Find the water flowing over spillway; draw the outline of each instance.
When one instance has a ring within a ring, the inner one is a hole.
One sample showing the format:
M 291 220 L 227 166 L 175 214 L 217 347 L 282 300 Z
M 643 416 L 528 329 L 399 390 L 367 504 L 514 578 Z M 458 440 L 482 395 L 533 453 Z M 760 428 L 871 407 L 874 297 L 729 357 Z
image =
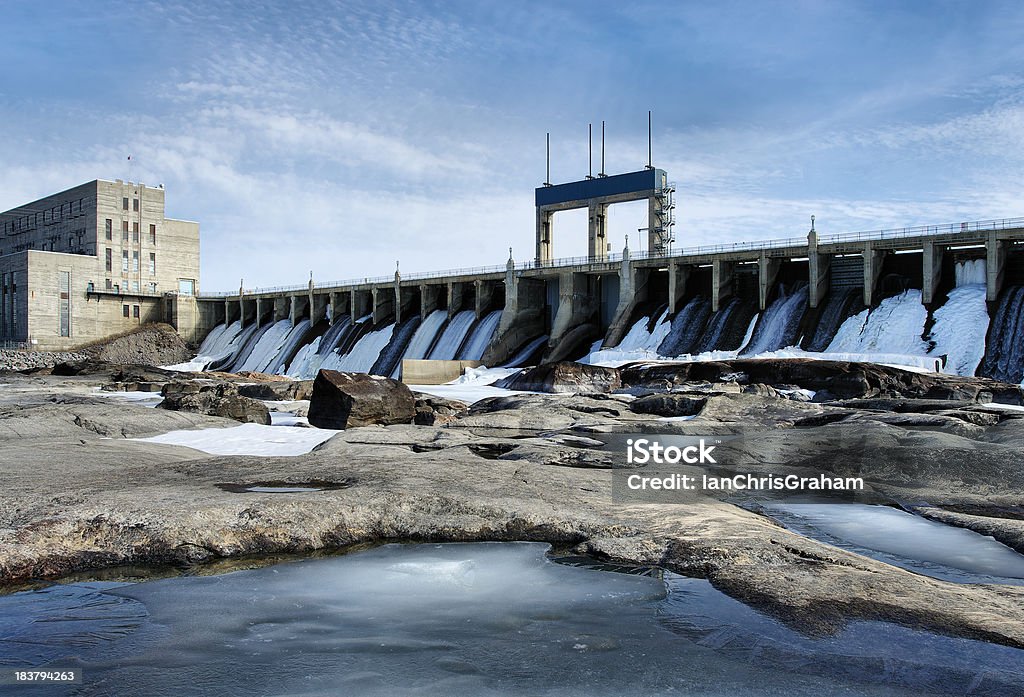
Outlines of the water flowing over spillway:
M 646 316 L 637 313 L 617 346 L 603 348 L 600 340 L 581 361 L 611 365 L 634 360 L 719 360 L 735 356 L 820 357 L 836 360 L 875 360 L 931 370 L 944 358 L 943 372 L 964 375 L 982 374 L 1016 382 L 1024 380 L 1024 343 L 1018 339 L 1024 328 L 1024 286 L 1005 289 L 990 325 L 986 296 L 986 267 L 984 259 L 967 259 L 954 264 L 955 286 L 944 295 L 941 290 L 931 314 L 921 302 L 922 292 L 914 288 L 882 299 L 875 308 L 863 308 L 863 288 L 856 286 L 830 288 L 817 309 L 808 309 L 808 289 L 804 282 L 776 286 L 775 300 L 759 315 L 756 302 L 746 297 L 729 297 L 715 314 L 707 296 L 693 296 L 672 316 L 664 305 L 649 304 Z M 195 360 L 174 369 L 244 370 L 265 371 L 303 379 L 313 379 L 321 367 L 399 377 L 402 359 L 481 360 L 494 339 L 503 311 L 495 310 L 478 319 L 472 309 L 451 314 L 438 308 L 422 319 L 414 317 L 397 324 L 373 325 L 371 315 L 355 320 L 343 315 L 324 330 L 326 322 L 304 319 L 293 327 L 286 319 L 270 325 L 242 327 L 239 321 L 216 326 L 205 339 Z M 548 336 L 538 336 L 515 350 L 502 367 L 518 367 L 536 359 Z
M 985 355 L 980 372 L 984 375 L 1009 382 L 1020 383 L 1024 380 L 1024 286 L 1015 286 L 1004 291 L 999 301 L 988 336 Z
M 825 351 L 834 338 L 840 327 L 849 317 L 863 309 L 863 291 L 860 287 L 835 288 L 830 291 L 824 305 L 819 314 L 818 321 L 813 336 L 807 346 L 807 351 L 818 352 Z
M 753 336 L 742 350 L 742 354 L 755 354 L 773 351 L 794 345 L 797 339 L 797 334 L 807 303 L 808 296 L 806 286 L 802 285 L 787 296 L 783 287 L 779 298 L 769 306 L 757 324 Z
M 435 344 L 429 355 L 429 359 L 436 360 L 454 360 L 475 320 L 475 312 L 471 310 L 458 312 L 447 325 Z
M 501 316 L 501 310 L 495 310 L 482 318 L 466 341 L 458 356 L 459 360 L 480 360 L 491 341 Z
M 826 352 L 833 353 L 927 354 L 927 347 L 922 337 L 927 316 L 927 310 L 921 302 L 921 290 L 910 290 L 885 299 L 874 309 L 864 311 L 845 321 L 828 347 Z
M 657 350 L 660 355 L 671 357 L 695 352 L 700 338 L 704 331 L 711 313 L 711 301 L 698 296 L 685 305 L 671 321 L 671 325 L 663 341 L 659 346 Z

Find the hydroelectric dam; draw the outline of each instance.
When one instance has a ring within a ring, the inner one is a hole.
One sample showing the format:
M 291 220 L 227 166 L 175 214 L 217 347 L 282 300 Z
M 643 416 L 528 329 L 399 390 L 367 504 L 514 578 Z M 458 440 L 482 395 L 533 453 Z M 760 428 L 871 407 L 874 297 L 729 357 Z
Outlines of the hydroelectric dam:
M 536 253 L 532 260 L 494 266 L 323 283 L 168 297 L 168 317 L 185 337 L 203 343 L 199 353 L 207 369 L 260 371 L 309 378 L 321 367 L 398 376 L 402 358 L 480 361 L 491 367 L 580 359 L 596 352 L 669 358 L 727 352 L 755 355 L 788 350 L 802 354 L 900 363 L 916 356 L 921 366 L 953 373 L 985 375 L 1017 383 L 1024 381 L 1024 218 L 836 234 L 818 234 L 812 217 L 809 233 L 801 237 L 696 247 L 673 247 L 674 189 L 664 170 L 649 167 L 640 171 L 536 188 Z M 607 209 L 618 202 L 647 200 L 646 250 L 612 252 L 607 242 Z M 573 231 L 554 229 L 555 212 L 583 208 L 588 210 L 588 256 L 561 259 L 553 256 L 556 237 Z

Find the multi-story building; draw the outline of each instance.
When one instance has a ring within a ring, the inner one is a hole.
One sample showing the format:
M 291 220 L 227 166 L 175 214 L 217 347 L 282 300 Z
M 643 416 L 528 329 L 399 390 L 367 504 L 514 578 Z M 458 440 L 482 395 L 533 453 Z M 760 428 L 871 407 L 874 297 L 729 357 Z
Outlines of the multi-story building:
M 0 213 L 0 343 L 25 343 L 41 349 L 66 349 L 133 328 L 141 323 L 164 320 L 166 294 L 195 295 L 199 284 L 199 224 L 164 217 L 165 192 L 162 186 L 152 187 L 133 182 L 96 180 Z

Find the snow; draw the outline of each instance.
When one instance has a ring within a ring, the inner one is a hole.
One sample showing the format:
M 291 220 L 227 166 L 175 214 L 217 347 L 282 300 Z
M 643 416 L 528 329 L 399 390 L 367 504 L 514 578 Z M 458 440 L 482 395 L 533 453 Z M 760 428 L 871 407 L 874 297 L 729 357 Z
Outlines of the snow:
M 164 399 L 159 392 L 129 391 L 105 391 L 97 387 L 94 389 L 93 396 L 102 397 L 115 400 L 133 403 L 141 406 L 154 407 Z
M 407 385 L 411 390 L 449 399 L 457 400 L 470 404 L 491 397 L 521 394 L 525 392 L 504 389 L 491 386 L 494 382 L 519 372 L 517 368 L 489 368 L 485 366 L 476 368 L 467 368 L 464 375 L 453 381 L 442 385 Z
M 938 356 L 947 355 L 947 361 L 943 372 L 958 375 L 973 375 L 985 354 L 985 338 L 989 325 L 989 318 L 986 299 L 986 285 L 973 283 L 956 287 L 949 294 L 948 301 L 934 312 L 934 322 L 929 338 L 936 343 L 930 354 Z
M 336 430 L 246 423 L 235 427 L 172 431 L 164 434 L 147 438 L 133 439 L 140 441 L 184 446 L 215 455 L 293 456 L 308 453 L 316 446 L 340 432 Z

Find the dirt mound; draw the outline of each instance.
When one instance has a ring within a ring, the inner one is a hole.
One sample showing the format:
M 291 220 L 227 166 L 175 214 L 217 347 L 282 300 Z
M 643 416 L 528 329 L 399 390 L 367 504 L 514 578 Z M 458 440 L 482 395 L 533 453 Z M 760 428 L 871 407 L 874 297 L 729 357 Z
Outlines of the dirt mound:
M 135 330 L 82 347 L 79 352 L 88 355 L 92 358 L 110 363 L 159 366 L 177 364 L 190 360 L 194 354 L 171 326 L 160 323 L 146 324 Z

